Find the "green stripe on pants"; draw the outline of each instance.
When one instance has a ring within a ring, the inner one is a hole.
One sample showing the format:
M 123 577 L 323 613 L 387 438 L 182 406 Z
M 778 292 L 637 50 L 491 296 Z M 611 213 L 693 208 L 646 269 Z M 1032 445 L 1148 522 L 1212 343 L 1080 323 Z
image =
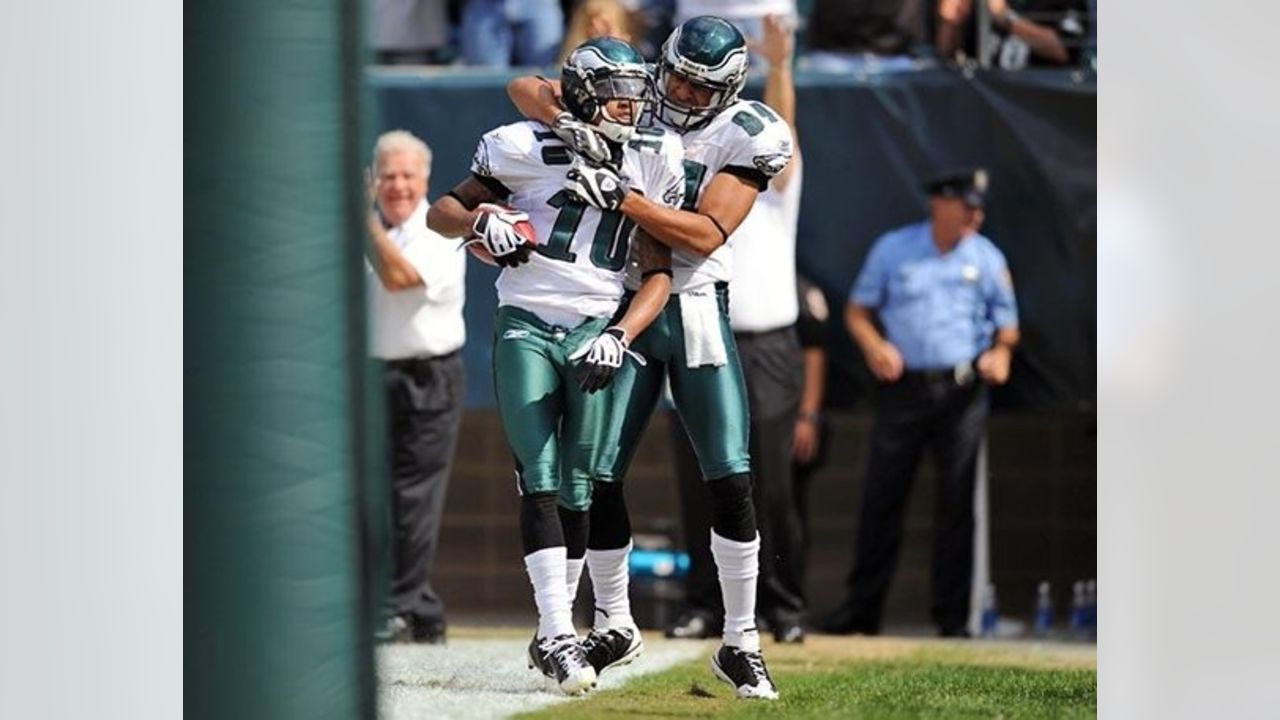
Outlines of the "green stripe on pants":
M 597 464 L 599 448 L 604 447 L 604 429 L 612 394 L 604 391 L 589 395 L 581 391 L 569 355 L 596 337 L 607 326 L 609 318 L 592 318 L 571 329 L 548 324 L 529 311 L 510 306 L 500 307 L 496 315 L 493 357 L 495 389 L 504 431 L 515 459 L 523 493 L 558 492 L 562 506 L 575 510 L 587 510 L 590 502 L 590 469 Z

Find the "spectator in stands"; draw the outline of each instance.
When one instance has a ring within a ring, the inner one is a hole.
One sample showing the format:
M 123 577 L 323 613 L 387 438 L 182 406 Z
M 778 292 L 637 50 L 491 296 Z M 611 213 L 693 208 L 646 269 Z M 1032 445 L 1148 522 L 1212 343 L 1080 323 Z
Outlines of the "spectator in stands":
M 797 333 L 803 352 L 804 380 L 798 415 L 795 421 L 791 456 L 795 505 L 800 528 L 801 548 L 798 554 L 797 584 L 802 590 L 807 587 L 807 561 L 812 535 L 809 520 L 809 494 L 814 474 L 826 463 L 828 426 L 822 413 L 825 391 L 826 369 L 827 322 L 829 318 L 829 308 L 822 290 L 802 276 L 797 276 L 798 310 Z
M 1012 352 L 1019 339 L 1017 314 L 1011 278 L 1003 255 L 990 240 L 978 233 L 988 178 L 984 170 L 967 170 L 942 176 L 929 183 L 931 219 L 891 231 L 875 242 L 854 284 L 846 310 L 846 323 L 877 381 L 868 465 L 859 509 L 855 561 L 847 582 L 847 599 L 823 624 L 827 632 L 879 634 L 884 597 L 890 584 L 902 538 L 905 505 L 916 469 L 926 448 L 933 453 L 936 469 L 936 512 L 933 532 L 932 617 L 942 637 L 962 637 L 968 634 L 974 541 L 974 496 L 978 453 L 985 430 L 988 408 L 987 384 L 1003 384 L 1009 377 Z
M 431 163 L 431 150 L 411 133 L 397 130 L 383 134 L 376 142 L 370 192 L 371 204 L 366 252 L 369 263 L 370 355 L 384 361 L 385 404 L 388 417 L 394 557 L 390 597 L 391 616 L 381 636 L 394 641 L 443 643 L 446 630 L 444 605 L 430 583 L 447 486 L 459 430 L 464 394 L 464 371 L 459 352 L 464 342 L 465 253 L 456 252 L 454 244 L 426 228 L 426 196 Z
M 632 19 L 627 9 L 620 0 L 583 0 L 573 9 L 557 63 L 561 65 L 570 52 L 589 39 L 606 36 L 614 37 L 630 44 L 633 43 Z
M 504 68 L 513 66 L 538 67 L 550 66 L 559 52 L 565 29 L 563 12 L 559 0 L 466 0 L 462 11 L 460 36 L 462 56 L 467 65 Z
M 434 64 L 447 62 L 451 54 L 448 35 L 449 25 L 446 8 L 446 0 L 374 0 L 371 11 L 371 44 L 377 55 L 376 59 L 379 64 L 394 65 Z
M 962 59 L 966 57 L 977 58 L 983 65 L 1011 70 L 1033 67 L 1080 65 L 1089 32 L 1089 10 L 1086 0 L 986 0 L 991 26 L 990 40 L 984 44 L 979 40 L 986 35 L 975 30 L 973 0 L 941 0 L 938 7 L 937 50 L 941 57 Z
M 915 69 L 919 64 L 910 54 L 914 47 L 923 43 L 923 19 L 922 0 L 816 0 L 809 18 L 808 53 L 802 62 L 802 68 L 821 72 L 871 74 Z
M 748 215 L 730 239 L 734 250 L 734 274 L 729 291 L 730 319 L 746 382 L 750 420 L 750 452 L 761 547 L 757 608 L 779 642 L 801 642 L 804 636 L 801 623 L 805 607 L 803 587 L 798 580 L 801 545 L 800 529 L 792 491 L 791 462 L 794 429 L 803 391 L 803 357 L 796 333 L 795 243 L 801 191 L 801 163 L 798 142 L 794 137 L 796 103 L 791 64 L 794 43 L 788 17 L 769 16 L 764 20 L 762 40 L 754 47 L 769 65 L 763 99 L 793 128 L 794 158 L 758 197 Z M 722 620 L 715 566 L 708 551 L 692 549 L 710 534 L 710 511 L 703 512 L 696 497 L 708 492 L 690 451 L 677 455 L 686 460 L 678 470 L 682 499 L 691 498 L 682 508 L 685 536 L 692 555 L 687 610 L 668 631 L 671 637 L 710 637 Z
M 795 23 L 796 9 L 794 0 L 677 0 L 674 21 L 678 25 L 694 17 L 705 15 L 719 16 L 734 24 L 747 40 L 753 51 L 750 58 L 752 68 L 762 68 L 763 53 L 754 51 L 765 35 L 765 18 L 771 16 L 779 18 L 789 28 Z

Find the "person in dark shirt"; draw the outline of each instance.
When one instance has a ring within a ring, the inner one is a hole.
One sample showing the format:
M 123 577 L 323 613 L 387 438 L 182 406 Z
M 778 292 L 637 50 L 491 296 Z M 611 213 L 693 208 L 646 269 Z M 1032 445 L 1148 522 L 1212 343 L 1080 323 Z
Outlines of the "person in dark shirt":
M 910 56 L 910 51 L 924 39 L 922 0 L 817 0 L 809 20 L 808 53 L 804 60 L 805 69 L 823 72 L 886 72 L 915 69 L 917 63 Z
M 1089 11 L 1085 0 L 986 0 L 991 34 L 977 32 L 973 0 L 940 0 L 938 7 L 938 20 L 936 41 L 938 53 L 943 58 L 961 59 L 969 57 L 981 60 L 984 65 L 1015 71 L 1027 67 L 1080 66 L 1089 31 Z M 984 44 L 979 38 L 989 38 Z

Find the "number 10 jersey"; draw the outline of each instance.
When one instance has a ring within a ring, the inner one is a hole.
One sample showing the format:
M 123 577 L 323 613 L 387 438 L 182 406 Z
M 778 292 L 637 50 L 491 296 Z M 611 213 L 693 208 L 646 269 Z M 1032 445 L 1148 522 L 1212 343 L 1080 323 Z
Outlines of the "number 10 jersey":
M 530 120 L 495 128 L 481 138 L 471 165 L 473 175 L 510 204 L 528 214 L 539 241 L 527 264 L 502 270 L 496 285 L 500 306 L 517 306 L 549 319 L 566 317 L 601 317 L 613 314 L 620 300 L 634 224 L 618 211 L 598 211 L 562 189 L 573 157 L 568 147 L 544 125 Z M 623 148 L 621 175 L 631 188 L 668 207 L 680 207 L 684 192 L 683 145 L 675 135 L 659 130 L 644 129 Z

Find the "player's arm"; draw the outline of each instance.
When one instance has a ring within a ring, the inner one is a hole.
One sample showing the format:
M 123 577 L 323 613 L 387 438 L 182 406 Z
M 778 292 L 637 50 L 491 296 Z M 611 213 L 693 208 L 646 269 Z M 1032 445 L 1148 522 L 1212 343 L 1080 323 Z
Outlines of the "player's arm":
M 619 322 L 607 328 L 593 340 L 585 344 L 570 356 L 570 360 L 578 361 L 579 385 L 585 392 L 594 393 L 608 386 L 628 355 L 641 365 L 645 364 L 644 358 L 629 349 L 631 342 L 651 324 L 666 304 L 671 288 L 671 257 L 669 249 L 656 242 L 641 229 L 637 229 L 632 249 L 633 259 L 640 267 L 643 279 L 641 286 Z
M 487 223 L 476 224 L 481 215 L 490 212 L 481 205 L 500 202 L 502 198 L 497 191 L 473 175 L 463 181 L 429 207 L 427 217 L 427 227 L 446 237 L 479 236 L 485 241 L 467 245 L 471 253 L 487 264 L 506 267 L 513 267 L 527 262 L 532 248 L 529 244 L 520 244 L 510 249 L 506 248 L 519 240 L 505 222 L 491 213 Z M 489 248 L 495 243 L 506 251 L 498 257 L 498 251 Z
M 559 81 L 530 75 L 518 77 L 510 81 L 507 86 L 508 96 L 521 114 L 526 118 L 544 123 L 549 126 L 553 125 L 557 116 L 564 110 L 560 102 L 560 88 Z
M 708 256 L 726 242 L 748 214 L 759 192 L 758 186 L 750 180 L 722 171 L 716 175 L 708 185 L 695 212 L 683 211 L 661 205 L 636 192 L 627 193 L 619 209 L 654 238 L 671 248 Z
M 479 212 L 477 208 L 483 203 L 499 203 L 502 199 L 490 188 L 473 176 L 464 180 L 430 206 L 427 215 L 427 227 L 445 237 L 454 238 L 470 235 Z
M 666 305 L 671 290 L 671 250 L 656 241 L 642 229 L 637 228 L 632 249 L 635 261 L 639 266 L 643 280 L 640 287 L 623 317 L 616 325 L 624 331 L 627 342 L 632 341 L 650 325 Z

